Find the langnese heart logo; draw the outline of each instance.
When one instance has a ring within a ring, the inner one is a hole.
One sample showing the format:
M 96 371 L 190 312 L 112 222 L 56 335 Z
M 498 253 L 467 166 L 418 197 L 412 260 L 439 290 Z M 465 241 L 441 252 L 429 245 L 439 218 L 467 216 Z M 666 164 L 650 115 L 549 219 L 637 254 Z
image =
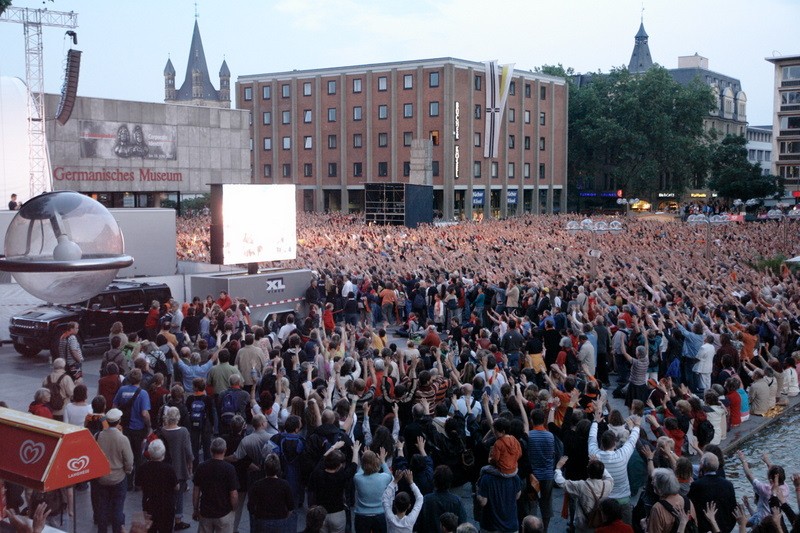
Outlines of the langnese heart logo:
M 45 447 L 43 443 L 39 442 L 38 443 L 31 440 L 24 440 L 20 448 L 19 456 L 23 464 L 29 465 L 38 462 L 44 455 L 45 451 Z
M 75 472 L 79 472 L 87 468 L 89 464 L 90 460 L 88 456 L 81 456 L 76 458 L 70 459 L 67 463 L 67 467 L 70 471 Z

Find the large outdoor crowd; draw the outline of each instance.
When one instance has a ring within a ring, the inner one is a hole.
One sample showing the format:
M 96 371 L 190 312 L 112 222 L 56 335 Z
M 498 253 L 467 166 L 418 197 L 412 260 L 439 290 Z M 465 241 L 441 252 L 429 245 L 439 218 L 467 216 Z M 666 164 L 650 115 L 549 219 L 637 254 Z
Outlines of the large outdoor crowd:
M 109 459 L 112 473 L 91 483 L 93 513 L 99 531 L 122 531 L 125 493 L 138 489 L 153 532 L 181 530 L 197 519 L 200 531 L 237 532 L 245 509 L 253 532 L 291 531 L 358 532 L 546 532 L 555 513 L 564 517 L 571 532 L 800 531 L 790 496 L 793 486 L 800 506 L 800 474 L 792 474 L 766 457 L 768 477 L 756 479 L 743 455 L 737 457 L 754 490 L 738 495 L 726 475 L 725 434 L 753 417 L 775 417 L 799 393 L 797 365 L 800 360 L 800 287 L 797 274 L 784 265 L 776 271 L 756 268 L 760 259 L 799 251 L 795 227 L 786 242 L 781 223 L 767 222 L 698 229 L 683 224 L 625 218 L 623 233 L 590 237 L 564 232 L 567 216 L 540 216 L 416 228 L 366 226 L 354 215 L 298 215 L 298 258 L 288 266 L 312 268 L 317 274 L 296 317 L 270 317 L 265 324 L 252 324 L 248 303 L 224 293 L 187 302 L 154 302 L 142 332 L 125 332 L 112 326 L 95 398 L 91 399 L 81 369 L 83 358 L 75 327 L 63 336 L 52 371 L 35 395 L 29 412 L 88 427 Z M 26 507 L 39 523 L 69 520 L 71 489 L 52 494 L 27 493 L 7 483 L 6 501 L 11 510 Z M 179 221 L 182 258 L 207 257 L 207 222 Z M 589 247 L 599 251 L 592 279 Z M 191 514 L 181 495 L 191 487 Z M 564 500 L 554 501 L 554 487 L 563 487 Z M 460 494 L 472 494 L 472 504 L 465 507 Z

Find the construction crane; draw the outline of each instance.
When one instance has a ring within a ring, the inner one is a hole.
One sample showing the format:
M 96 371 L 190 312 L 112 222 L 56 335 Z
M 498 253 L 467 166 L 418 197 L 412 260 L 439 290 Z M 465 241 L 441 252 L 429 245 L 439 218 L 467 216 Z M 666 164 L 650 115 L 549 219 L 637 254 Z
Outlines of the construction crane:
M 23 25 L 26 57 L 26 83 L 29 91 L 28 106 L 28 126 L 30 189 L 31 198 L 51 189 L 51 177 L 48 172 L 47 163 L 47 152 L 45 132 L 42 26 L 73 29 L 77 27 L 77 13 L 15 7 L 7 7 L 0 15 L 0 22 L 18 23 Z

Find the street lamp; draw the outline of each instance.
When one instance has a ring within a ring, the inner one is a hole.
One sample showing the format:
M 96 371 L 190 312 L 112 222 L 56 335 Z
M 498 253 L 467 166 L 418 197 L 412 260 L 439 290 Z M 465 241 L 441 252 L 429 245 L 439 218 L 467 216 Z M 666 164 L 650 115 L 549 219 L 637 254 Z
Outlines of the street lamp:
M 792 221 L 800 220 L 800 210 L 791 210 L 787 213 L 784 213 L 782 209 L 789 206 L 786 204 L 778 203 L 774 209 L 770 209 L 767 213 L 767 218 L 781 222 L 782 220 L 783 230 L 783 244 L 784 252 L 788 252 L 788 230 L 789 222 Z
M 711 258 L 710 250 L 711 228 L 712 225 L 717 226 L 727 224 L 730 220 L 724 215 L 713 215 L 709 217 L 701 214 L 694 214 L 687 217 L 687 223 L 691 226 L 695 226 L 706 225 L 706 237 L 705 258 L 709 263 Z
M 625 211 L 626 217 L 629 213 L 629 208 L 636 204 L 640 201 L 639 198 L 617 198 L 617 205 L 625 205 Z
M 582 232 L 589 233 L 591 237 L 590 245 L 591 247 L 588 253 L 590 260 L 590 275 L 593 280 L 597 277 L 597 259 L 600 255 L 600 251 L 596 247 L 596 235 L 601 235 L 606 233 L 610 233 L 616 235 L 623 231 L 623 226 L 621 222 L 615 220 L 610 223 L 603 221 L 592 221 L 589 217 L 580 222 L 574 221 L 569 221 L 566 225 L 566 230 L 570 235 L 575 236 Z

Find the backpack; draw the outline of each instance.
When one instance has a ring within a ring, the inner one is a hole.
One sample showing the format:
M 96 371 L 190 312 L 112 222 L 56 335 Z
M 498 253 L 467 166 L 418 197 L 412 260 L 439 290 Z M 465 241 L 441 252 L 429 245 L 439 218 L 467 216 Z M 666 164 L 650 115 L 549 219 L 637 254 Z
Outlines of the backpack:
M 649 366 L 651 368 L 659 366 L 660 362 L 660 359 L 658 351 L 654 350 L 649 350 L 648 352 Z
M 713 425 L 710 421 L 706 420 L 702 420 L 698 425 L 696 433 L 696 436 L 700 445 L 706 444 L 710 443 L 713 439 L 715 434 L 715 430 Z
M 56 382 L 52 382 L 51 377 L 48 375 L 45 386 L 50 392 L 50 399 L 49 406 L 52 411 L 61 411 L 64 407 L 64 399 L 61 394 L 60 382 L 68 375 L 65 373 L 60 376 Z
M 160 373 L 165 376 L 170 375 L 164 354 L 160 350 L 156 350 L 147 354 L 148 361 L 153 373 Z
M 417 291 L 413 301 L 413 307 L 417 309 L 422 309 L 426 307 L 426 301 L 425 297 L 421 292 Z
M 667 501 L 662 499 L 658 501 L 667 511 L 675 517 L 675 520 L 671 530 L 672 533 L 677 533 L 679 525 L 677 512 L 673 506 Z M 696 517 L 690 516 L 687 524 L 684 530 L 684 533 L 699 533 L 699 529 L 697 524 Z M 690 509 L 690 502 L 689 497 L 683 496 L 684 504 L 684 510 L 687 515 L 689 515 Z
M 585 527 L 593 529 L 603 526 L 605 521 L 601 508 L 600 503 L 603 498 L 604 492 L 604 485 L 601 489 L 601 492 L 599 498 L 594 492 L 590 485 L 587 482 L 587 487 L 591 493 L 594 499 L 594 506 L 587 514 L 584 508 L 583 510 L 586 518 L 585 521 Z
M 106 420 L 104 414 L 91 413 L 86 416 L 84 424 L 84 427 L 90 431 L 95 438 L 102 431 L 107 427 L 107 424 L 103 424 Z
M 221 399 L 220 422 L 224 427 L 229 427 L 231 422 L 239 411 L 233 390 L 229 389 L 223 394 Z
M 204 401 L 202 396 L 193 396 L 190 401 L 189 408 L 190 429 L 197 431 L 201 431 L 205 429 L 207 416 L 206 407 L 206 402 Z
M 139 387 L 134 394 L 130 400 L 124 404 L 120 405 L 119 408 L 122 412 L 121 420 L 120 423 L 123 428 L 128 428 L 131 419 L 132 409 L 135 402 L 137 398 L 142 391 L 141 387 Z
M 287 434 L 273 436 L 273 443 L 279 436 L 279 441 L 275 447 L 274 453 L 279 457 L 281 461 L 283 477 L 287 479 L 290 474 L 289 470 L 292 469 L 291 475 L 297 475 L 297 471 L 300 459 L 305 447 L 305 440 L 300 434 Z

